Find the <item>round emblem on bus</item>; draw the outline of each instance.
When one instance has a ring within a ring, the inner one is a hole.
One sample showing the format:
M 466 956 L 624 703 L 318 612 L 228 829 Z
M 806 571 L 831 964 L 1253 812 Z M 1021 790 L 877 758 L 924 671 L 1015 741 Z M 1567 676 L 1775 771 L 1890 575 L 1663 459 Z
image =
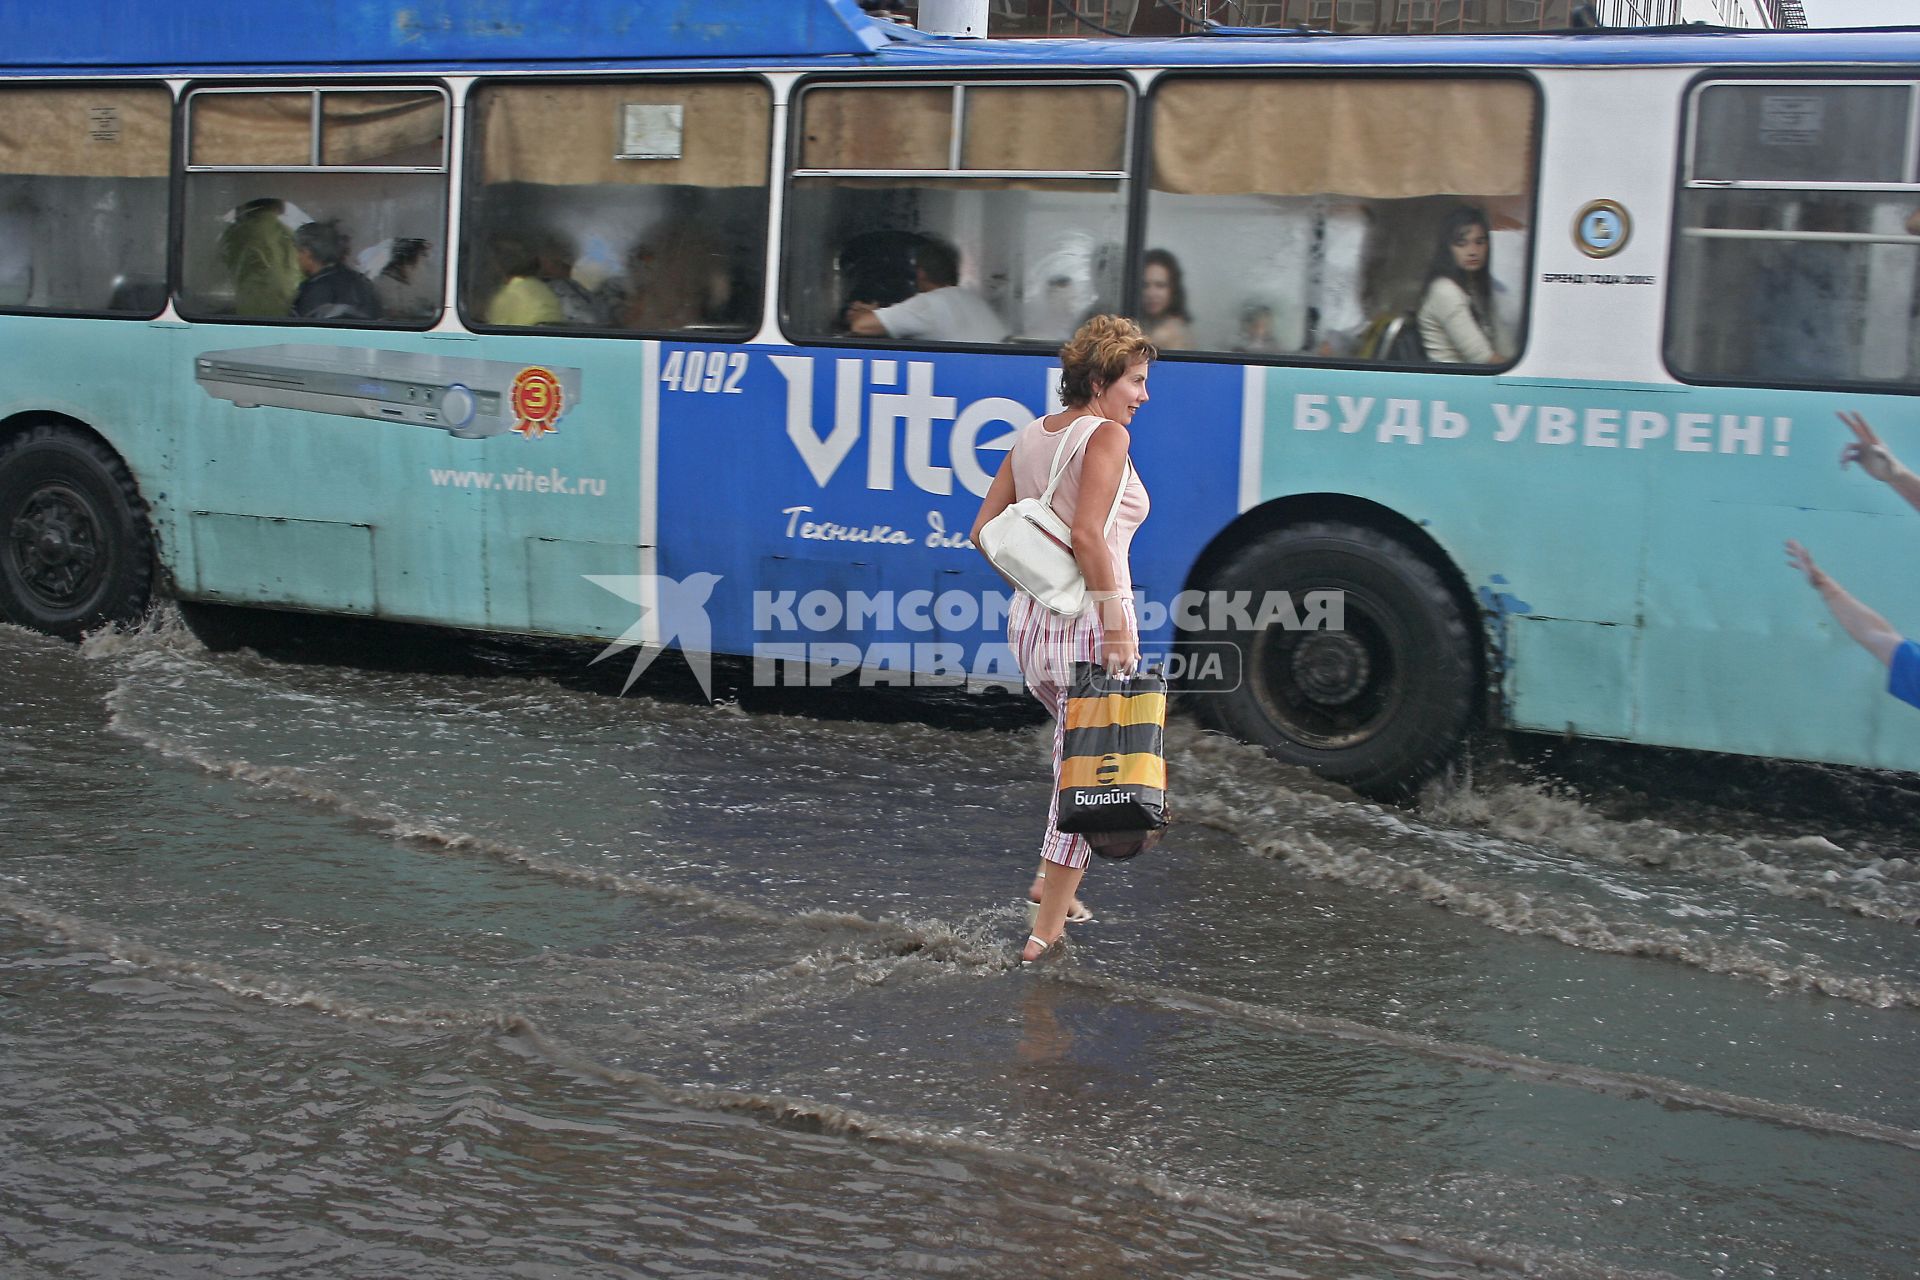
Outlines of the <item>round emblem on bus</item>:
M 557 431 L 555 424 L 564 411 L 564 394 L 557 376 L 546 368 L 535 366 L 523 369 L 515 377 L 510 388 L 510 402 L 516 420 L 512 430 L 530 439 Z
M 1583 253 L 1596 259 L 1610 257 L 1624 248 L 1631 234 L 1631 221 L 1626 209 L 1617 201 L 1601 199 L 1593 201 L 1584 206 L 1576 216 L 1573 229 L 1575 243 Z

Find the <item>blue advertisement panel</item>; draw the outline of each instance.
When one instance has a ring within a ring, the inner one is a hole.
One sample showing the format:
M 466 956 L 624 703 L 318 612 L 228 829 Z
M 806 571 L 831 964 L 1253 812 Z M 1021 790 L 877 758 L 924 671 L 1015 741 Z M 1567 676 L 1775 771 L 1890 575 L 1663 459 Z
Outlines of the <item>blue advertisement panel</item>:
M 658 370 L 660 573 L 678 581 L 698 572 L 719 575 L 708 606 L 716 651 L 748 655 L 765 646 L 826 645 L 833 661 L 951 673 L 956 661 L 977 680 L 1018 679 L 1003 648 L 1008 589 L 967 540 L 974 516 L 1018 429 L 1057 406 L 1058 362 L 1049 356 L 883 353 L 870 350 L 709 348 L 664 344 Z M 1241 375 L 1236 368 L 1164 364 L 1152 373 L 1150 401 L 1133 424 L 1134 458 L 1154 502 L 1154 515 L 1135 544 L 1135 585 L 1148 595 L 1179 590 L 1200 546 L 1230 518 L 1237 471 Z

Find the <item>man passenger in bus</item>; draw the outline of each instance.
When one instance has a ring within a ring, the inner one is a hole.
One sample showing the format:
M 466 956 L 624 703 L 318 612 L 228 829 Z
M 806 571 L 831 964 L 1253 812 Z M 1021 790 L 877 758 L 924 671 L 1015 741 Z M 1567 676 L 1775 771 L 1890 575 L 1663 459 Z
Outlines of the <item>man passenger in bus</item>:
M 928 236 L 914 250 L 915 294 L 894 306 L 880 307 L 870 301 L 856 301 L 847 306 L 846 327 L 855 335 L 965 343 L 1000 343 L 1009 331 L 990 306 L 974 292 L 959 285 L 960 258 L 956 248 Z
M 294 316 L 316 320 L 377 320 L 383 316 L 382 304 L 370 280 L 345 263 L 350 241 L 333 220 L 305 223 L 293 235 L 298 266 L 306 278 L 294 295 L 292 309 Z
M 1889 669 L 1888 693 L 1912 705 L 1920 708 L 1920 644 L 1903 636 L 1881 615 L 1855 598 L 1816 565 L 1810 553 L 1794 539 L 1786 543 L 1790 566 L 1803 573 L 1849 636 Z M 1861 415 L 1843 413 L 1839 416 L 1856 437 L 1841 452 L 1841 468 L 1857 462 L 1869 476 L 1886 483 L 1916 510 L 1920 510 L 1920 477 L 1902 465 Z
M 280 317 L 290 314 L 302 277 L 292 233 L 282 220 L 286 210 L 285 201 L 275 197 L 257 197 L 240 205 L 219 239 L 219 253 L 234 287 L 234 314 L 245 316 Z
M 1495 340 L 1494 291 L 1490 268 L 1489 224 L 1485 212 L 1470 206 L 1459 206 L 1448 214 L 1441 227 L 1417 316 L 1419 335 L 1427 358 L 1435 362 L 1489 364 L 1505 359 Z

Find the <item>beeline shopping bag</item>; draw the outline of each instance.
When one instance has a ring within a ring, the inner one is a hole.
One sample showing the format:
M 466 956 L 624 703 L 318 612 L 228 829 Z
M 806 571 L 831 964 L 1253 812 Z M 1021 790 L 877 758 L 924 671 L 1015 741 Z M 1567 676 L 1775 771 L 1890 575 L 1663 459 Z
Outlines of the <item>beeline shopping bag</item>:
M 1164 735 L 1167 681 L 1158 673 L 1142 673 L 1129 677 L 1112 676 L 1098 663 L 1076 662 L 1066 707 L 1064 746 L 1058 780 L 1057 826 L 1061 832 L 1085 835 L 1096 854 L 1112 858 L 1130 858 L 1156 843 L 1169 822 Z

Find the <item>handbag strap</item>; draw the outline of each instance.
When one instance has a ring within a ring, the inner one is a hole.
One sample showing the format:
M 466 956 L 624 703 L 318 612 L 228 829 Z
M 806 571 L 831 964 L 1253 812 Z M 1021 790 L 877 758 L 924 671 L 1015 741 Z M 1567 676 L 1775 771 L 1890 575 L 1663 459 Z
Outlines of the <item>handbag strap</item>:
M 1043 504 L 1052 510 L 1052 497 L 1067 467 L 1105 419 L 1092 415 L 1083 415 L 1065 428 L 1051 464 L 1049 482 L 1040 499 Z M 1109 534 L 1116 520 L 1125 490 L 1133 470 L 1130 456 L 1125 462 L 1123 472 L 1103 527 L 1103 538 Z M 1094 419 L 1094 426 L 1073 441 L 1073 435 L 1080 422 Z

